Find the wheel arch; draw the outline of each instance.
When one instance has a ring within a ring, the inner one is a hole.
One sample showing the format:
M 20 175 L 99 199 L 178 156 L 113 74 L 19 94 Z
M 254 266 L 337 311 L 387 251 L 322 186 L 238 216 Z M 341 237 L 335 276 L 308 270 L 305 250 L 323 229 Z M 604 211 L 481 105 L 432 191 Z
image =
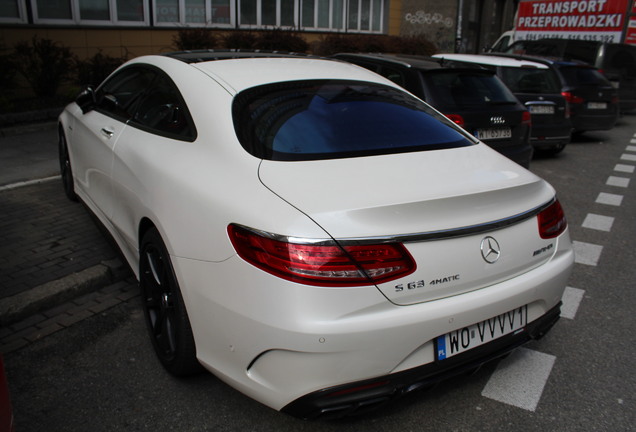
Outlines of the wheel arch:
M 141 250 L 141 247 L 143 239 L 145 235 L 149 230 L 153 228 L 157 228 L 158 229 L 156 225 L 151 219 L 147 217 L 143 217 L 140 221 L 139 223 L 138 234 L 138 250 Z

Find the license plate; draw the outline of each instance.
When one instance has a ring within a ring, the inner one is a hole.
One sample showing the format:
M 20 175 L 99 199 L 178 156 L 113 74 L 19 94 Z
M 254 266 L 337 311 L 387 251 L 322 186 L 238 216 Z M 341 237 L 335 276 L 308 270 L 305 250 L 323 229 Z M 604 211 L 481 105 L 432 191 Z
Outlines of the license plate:
M 587 107 L 589 109 L 597 109 L 601 110 L 602 109 L 607 109 L 607 103 L 605 102 L 588 102 Z
M 476 137 L 481 140 L 501 139 L 512 138 L 511 128 L 494 128 L 492 129 L 477 129 Z
M 554 106 L 548 105 L 531 105 L 527 108 L 529 108 L 529 112 L 532 114 L 554 114 L 555 110 Z
M 472 349 L 509 334 L 518 332 L 523 330 L 527 323 L 527 305 L 526 305 L 498 316 L 464 328 L 450 332 L 437 338 L 436 349 L 437 360 L 441 360 L 446 359 Z

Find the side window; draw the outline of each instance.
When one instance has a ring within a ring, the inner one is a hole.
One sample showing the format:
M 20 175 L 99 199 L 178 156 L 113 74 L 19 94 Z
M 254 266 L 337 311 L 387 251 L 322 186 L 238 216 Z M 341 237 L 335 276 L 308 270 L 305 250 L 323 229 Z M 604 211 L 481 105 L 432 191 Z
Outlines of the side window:
M 406 83 L 406 79 L 402 71 L 396 68 L 388 66 L 381 66 L 381 67 L 378 73 L 383 76 L 387 78 L 393 82 L 405 88 Z
M 192 120 L 184 101 L 174 83 L 164 74 L 158 73 L 156 79 L 143 95 L 136 108 L 131 124 L 140 128 L 157 134 L 188 141 L 193 141 L 196 137 L 196 131 Z
M 96 110 L 125 122 L 131 118 L 134 112 L 134 108 L 135 104 L 143 93 L 148 87 L 154 78 L 155 74 L 152 70 L 144 68 L 135 67 L 131 67 L 122 70 L 112 77 L 99 88 L 96 93 Z

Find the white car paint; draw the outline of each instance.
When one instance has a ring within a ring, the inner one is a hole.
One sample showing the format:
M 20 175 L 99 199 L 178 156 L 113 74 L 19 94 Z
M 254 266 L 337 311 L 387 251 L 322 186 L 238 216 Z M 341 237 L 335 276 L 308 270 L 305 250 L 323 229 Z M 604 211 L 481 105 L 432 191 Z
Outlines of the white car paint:
M 549 67 L 544 64 L 527 60 L 502 57 L 489 55 L 477 54 L 462 54 L 445 53 L 441 54 L 436 54 L 431 57 L 436 58 L 469 63 L 476 63 L 485 64 L 502 67 L 530 67 L 540 69 L 548 69 Z

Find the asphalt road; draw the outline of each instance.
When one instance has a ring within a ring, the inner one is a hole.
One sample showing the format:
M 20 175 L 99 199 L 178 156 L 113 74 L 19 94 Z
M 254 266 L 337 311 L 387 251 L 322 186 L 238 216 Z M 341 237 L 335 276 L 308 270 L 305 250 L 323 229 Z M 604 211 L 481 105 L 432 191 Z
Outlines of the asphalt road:
M 429 391 L 415 394 L 366 416 L 332 422 L 308 422 L 282 415 L 240 394 L 209 374 L 179 381 L 165 373 L 155 358 L 143 322 L 138 298 L 132 299 L 9 354 L 5 359 L 18 431 L 146 431 L 381 431 L 632 431 L 636 422 L 636 379 L 634 372 L 636 314 L 636 175 L 628 168 L 636 165 L 629 155 L 636 155 L 631 142 L 636 132 L 636 115 L 623 117 L 619 125 L 610 132 L 589 133 L 579 137 L 557 158 L 535 159 L 530 169 L 548 180 L 556 189 L 568 217 L 571 235 L 576 244 L 577 261 L 569 285 L 568 313 L 544 339 L 532 343 L 500 363 L 487 365 L 475 374 L 450 380 Z M 540 387 L 535 406 L 516 402 L 529 400 L 533 388 L 526 383 Z

